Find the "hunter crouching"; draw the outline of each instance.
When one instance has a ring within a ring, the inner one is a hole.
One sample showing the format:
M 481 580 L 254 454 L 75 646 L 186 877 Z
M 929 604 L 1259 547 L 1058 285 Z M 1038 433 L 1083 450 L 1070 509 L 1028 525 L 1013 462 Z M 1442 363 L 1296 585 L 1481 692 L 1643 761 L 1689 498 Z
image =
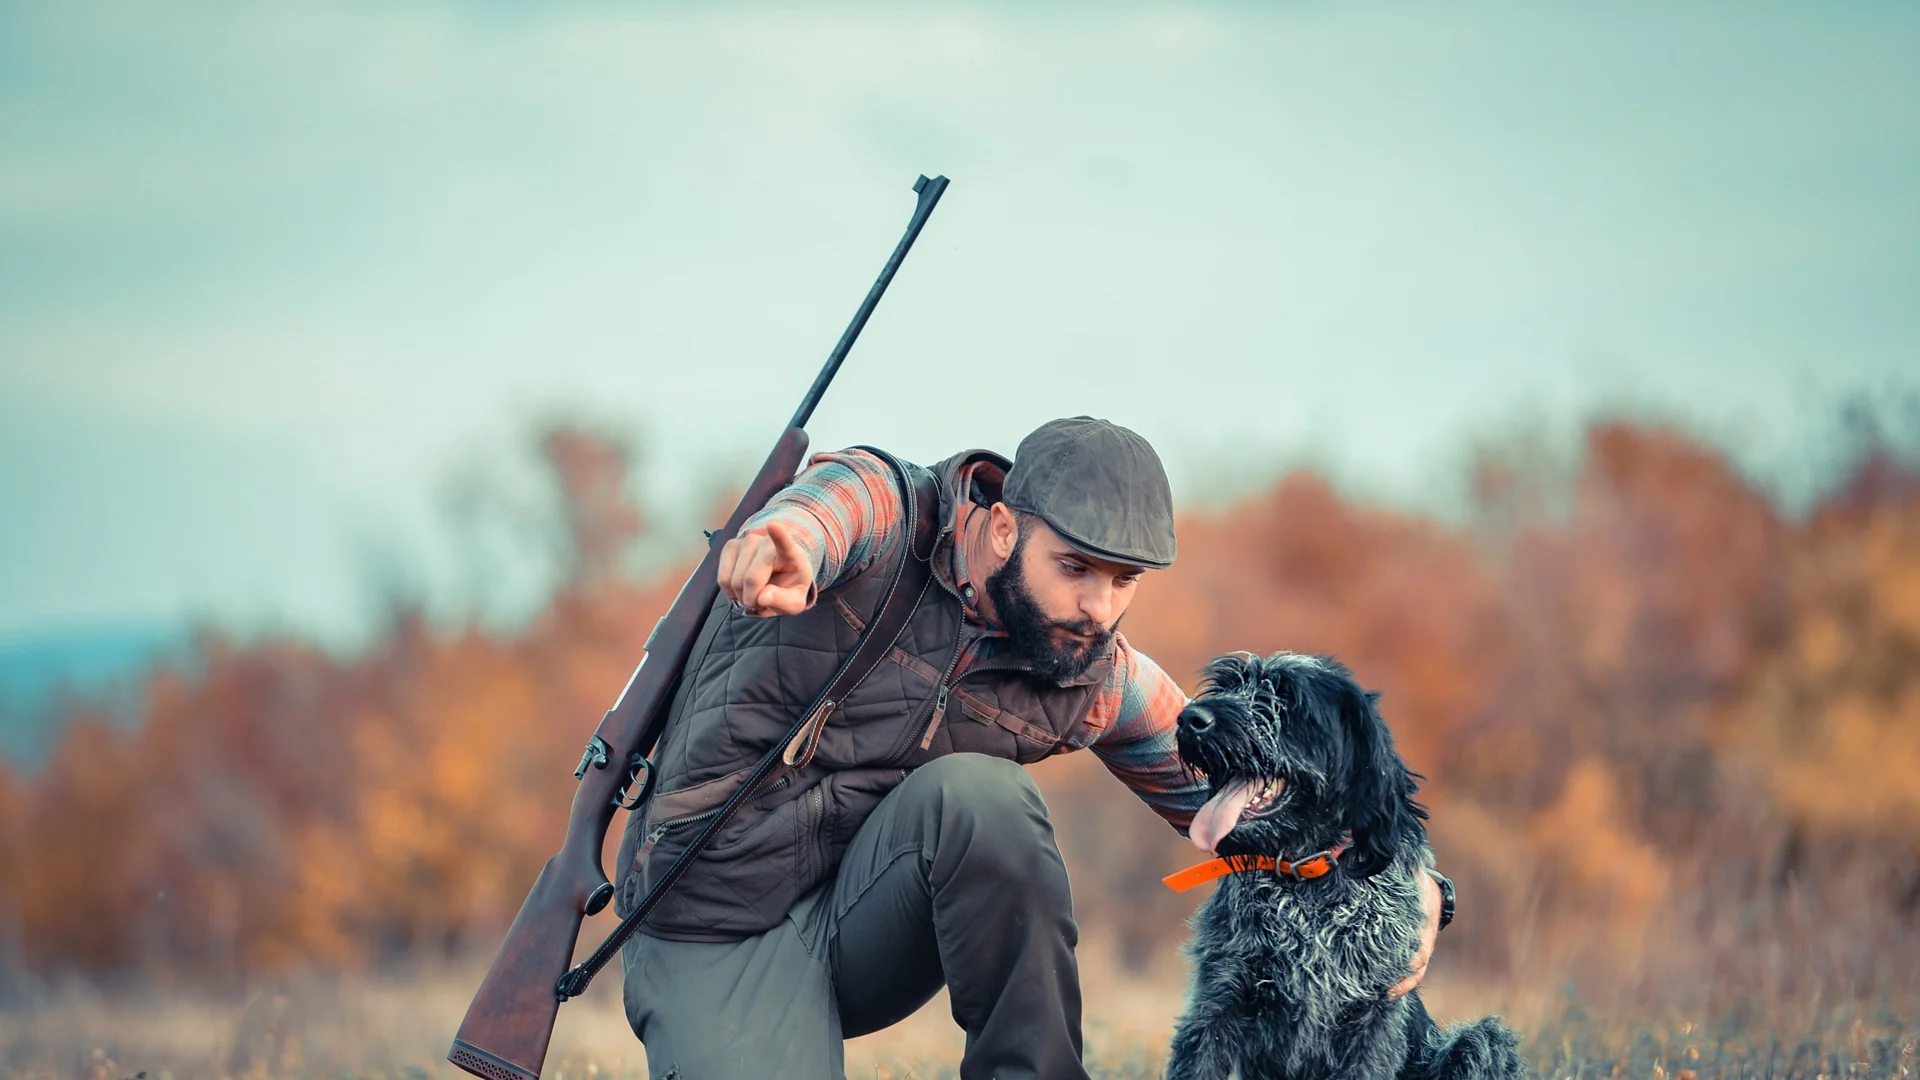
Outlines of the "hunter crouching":
M 1021 765 L 1085 748 L 1174 828 L 1185 833 L 1209 788 L 1180 765 L 1174 733 L 1186 694 L 1115 629 L 1147 571 L 1170 566 L 1176 553 L 1169 485 L 1157 455 L 1137 433 L 1085 416 L 1048 423 L 1023 440 L 1012 462 L 984 450 L 954 455 L 930 469 L 938 506 L 930 528 L 911 529 L 912 482 L 927 474 L 866 448 L 819 455 L 722 549 L 718 598 L 685 669 L 655 761 L 657 793 L 629 822 L 619 854 L 621 914 L 631 908 L 768 751 L 781 741 L 860 644 L 905 560 L 928 556 L 931 581 L 916 593 L 900 637 L 855 689 L 829 708 L 796 767 L 724 826 L 624 948 L 626 1011 L 656 1078 L 843 1077 L 843 1040 L 893 1025 L 947 987 L 955 1020 L 967 1033 L 962 1078 L 1084 1077 L 1074 918 L 1067 875 L 1041 795 Z M 1400 994 L 1423 976 L 1438 924 L 1439 887 L 1427 883 L 1428 925 Z M 916 552 L 913 532 L 927 536 L 930 552 Z

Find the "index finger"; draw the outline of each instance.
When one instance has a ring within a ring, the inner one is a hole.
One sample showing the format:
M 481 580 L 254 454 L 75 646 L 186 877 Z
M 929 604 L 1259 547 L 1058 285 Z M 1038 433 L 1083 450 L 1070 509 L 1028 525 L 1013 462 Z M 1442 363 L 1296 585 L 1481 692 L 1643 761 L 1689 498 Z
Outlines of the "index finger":
M 791 563 L 796 567 L 800 564 L 809 563 L 811 558 L 787 526 L 778 522 L 769 522 L 766 527 L 766 534 L 772 542 L 782 564 Z

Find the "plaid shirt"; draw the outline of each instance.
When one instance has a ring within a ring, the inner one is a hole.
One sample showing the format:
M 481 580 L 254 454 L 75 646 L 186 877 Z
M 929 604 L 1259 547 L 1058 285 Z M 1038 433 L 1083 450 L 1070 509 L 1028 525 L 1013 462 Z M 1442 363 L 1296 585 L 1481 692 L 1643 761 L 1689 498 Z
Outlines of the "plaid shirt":
M 776 520 L 793 528 L 800 546 L 813 556 L 816 589 L 828 588 L 861 572 L 903 541 L 904 509 L 890 468 L 866 450 L 816 454 L 796 479 L 744 525 L 742 532 Z M 1207 796 L 1207 785 L 1185 770 L 1177 759 L 1175 721 L 1188 699 L 1176 682 L 1116 632 L 1113 670 L 1091 704 L 1085 726 L 1096 735 L 1090 748 L 1119 780 L 1177 829 L 1184 831 Z M 1008 634 L 985 620 L 974 601 L 975 588 L 965 564 L 964 544 L 954 543 L 952 566 L 935 568 L 965 601 L 961 650 L 954 677 L 1009 648 Z M 992 464 L 978 463 L 962 480 L 963 490 L 982 480 L 996 489 L 1003 476 Z M 964 499 L 955 509 L 954 536 L 964 536 L 965 516 L 976 505 Z

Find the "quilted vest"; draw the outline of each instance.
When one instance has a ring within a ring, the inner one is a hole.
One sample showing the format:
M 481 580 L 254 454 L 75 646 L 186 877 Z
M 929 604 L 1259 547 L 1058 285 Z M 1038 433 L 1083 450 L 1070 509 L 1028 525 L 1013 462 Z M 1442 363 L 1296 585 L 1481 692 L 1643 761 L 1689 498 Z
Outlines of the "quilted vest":
M 969 494 L 960 488 L 964 468 L 983 459 L 1005 471 L 1008 461 L 988 451 L 969 451 L 937 464 L 941 530 L 933 551 L 934 578 L 889 655 L 830 716 L 811 762 L 741 808 L 658 905 L 642 929 L 655 936 L 681 940 L 734 941 L 773 928 L 798 898 L 833 874 L 854 834 L 883 797 L 916 767 L 946 754 L 971 751 L 1028 763 L 1090 743 L 1084 723 L 1095 692 L 1112 669 L 1109 655 L 1066 684 L 1043 682 L 1018 657 L 995 658 L 954 677 L 965 605 L 951 583 L 955 509 Z M 820 693 L 877 612 L 894 567 L 878 559 L 862 573 L 819 594 L 807 612 L 764 619 L 742 615 L 721 595 L 710 611 L 671 704 L 667 728 L 654 758 L 655 792 L 641 811 L 630 814 L 620 848 L 619 913 L 629 911 L 758 762 Z M 935 720 L 936 690 L 943 682 L 949 687 L 947 706 Z M 894 558 L 912 557 L 904 537 Z

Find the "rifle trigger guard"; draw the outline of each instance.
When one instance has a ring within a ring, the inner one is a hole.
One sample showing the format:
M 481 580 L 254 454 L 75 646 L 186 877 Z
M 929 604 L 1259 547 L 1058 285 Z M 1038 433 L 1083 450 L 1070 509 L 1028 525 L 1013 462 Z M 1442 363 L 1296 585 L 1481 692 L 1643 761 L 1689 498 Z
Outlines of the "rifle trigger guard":
M 604 768 L 608 764 L 610 747 L 597 733 L 590 740 L 583 751 L 581 759 L 574 773 L 576 779 L 582 779 L 590 766 L 594 768 Z
M 629 811 L 635 810 L 645 801 L 649 794 L 654 781 L 655 775 L 647 758 L 640 754 L 636 753 L 631 756 L 626 780 L 615 793 L 612 804 L 617 808 Z M 630 800 L 624 798 L 625 793 L 637 780 L 641 783 L 639 790 Z M 644 781 L 641 775 L 644 771 Z

